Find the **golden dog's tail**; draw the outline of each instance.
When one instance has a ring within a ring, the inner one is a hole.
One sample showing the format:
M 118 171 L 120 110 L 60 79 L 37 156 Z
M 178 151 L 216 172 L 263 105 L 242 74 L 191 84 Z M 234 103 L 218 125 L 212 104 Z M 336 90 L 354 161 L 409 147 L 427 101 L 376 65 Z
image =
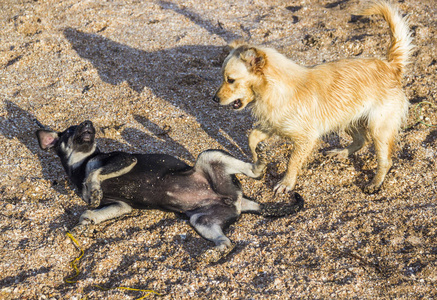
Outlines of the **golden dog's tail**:
M 364 16 L 375 15 L 381 15 L 389 25 L 391 32 L 391 44 L 388 50 L 388 60 L 398 71 L 400 76 L 404 73 L 405 66 L 409 63 L 409 59 L 413 48 L 411 34 L 408 23 L 407 17 L 403 17 L 397 8 L 387 1 L 379 0 L 372 1 L 370 6 L 359 14 Z

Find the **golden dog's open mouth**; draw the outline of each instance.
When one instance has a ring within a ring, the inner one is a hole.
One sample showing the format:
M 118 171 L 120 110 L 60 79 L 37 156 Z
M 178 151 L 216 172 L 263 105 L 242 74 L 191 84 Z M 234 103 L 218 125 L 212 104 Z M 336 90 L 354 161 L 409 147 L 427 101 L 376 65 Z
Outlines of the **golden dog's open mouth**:
M 233 109 L 238 109 L 242 107 L 242 103 L 240 99 L 236 99 L 238 100 L 233 101 L 232 106 Z

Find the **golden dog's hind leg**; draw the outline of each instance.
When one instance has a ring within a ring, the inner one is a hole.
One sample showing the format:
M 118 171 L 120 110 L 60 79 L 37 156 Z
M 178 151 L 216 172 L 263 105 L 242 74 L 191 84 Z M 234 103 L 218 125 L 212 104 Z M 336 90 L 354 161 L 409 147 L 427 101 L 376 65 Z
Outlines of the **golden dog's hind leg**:
M 258 173 L 260 175 L 262 174 L 265 168 L 267 163 L 264 158 L 260 157 L 258 157 L 256 150 L 258 144 L 271 136 L 271 134 L 260 130 L 255 128 L 251 132 L 249 136 L 249 148 L 250 148 L 254 164 L 254 173 Z
M 361 126 L 356 126 L 358 127 L 352 127 L 345 130 L 353 139 L 353 142 L 347 147 L 343 149 L 335 149 L 328 151 L 327 150 L 327 155 L 332 157 L 336 156 L 342 159 L 346 159 L 346 158 L 362 148 L 366 143 L 367 141 L 366 133 L 367 131 L 365 127 Z
M 294 189 L 296 182 L 297 176 L 302 166 L 308 157 L 311 153 L 316 143 L 317 139 L 312 138 L 308 138 L 304 140 L 300 139 L 293 139 L 294 143 L 294 148 L 288 163 L 287 171 L 284 177 L 274 188 L 275 194 L 280 193 L 288 192 Z
M 387 173 L 388 173 L 392 165 L 392 158 L 391 158 L 394 146 L 395 138 L 397 130 L 393 128 L 386 123 L 386 127 L 381 127 L 372 131 L 378 135 L 372 134 L 378 164 L 375 176 L 369 184 L 364 188 L 364 192 L 371 194 L 379 191 Z

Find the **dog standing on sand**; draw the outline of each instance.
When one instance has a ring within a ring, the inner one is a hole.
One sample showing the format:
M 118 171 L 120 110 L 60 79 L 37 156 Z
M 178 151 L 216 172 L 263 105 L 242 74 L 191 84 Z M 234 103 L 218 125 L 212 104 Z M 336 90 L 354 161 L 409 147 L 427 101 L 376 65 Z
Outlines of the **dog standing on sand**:
M 409 103 L 402 89 L 402 76 L 413 48 L 411 35 L 407 21 L 392 4 L 384 1 L 373 1 L 371 6 L 364 10 L 361 15 L 381 15 L 389 25 L 391 33 L 391 44 L 388 50 L 387 61 L 371 58 L 347 59 L 326 63 L 312 67 L 306 67 L 298 65 L 273 49 L 248 45 L 237 42 L 230 45 L 232 50 L 225 60 L 223 66 L 223 82 L 214 97 L 215 101 L 223 105 L 231 105 L 234 110 L 241 110 L 250 103 L 253 115 L 260 125 L 249 134 L 249 145 L 254 161 L 260 168 L 264 168 L 266 163 L 263 159 L 259 159 L 255 151 L 257 144 L 274 134 L 292 139 L 293 150 L 285 176 L 274 188 L 275 192 L 285 192 L 294 188 L 299 170 L 315 146 L 319 138 L 333 131 L 343 129 L 352 136 L 353 142 L 346 148 L 329 151 L 329 154 L 347 157 L 363 147 L 370 137 L 374 143 L 378 165 L 375 177 L 363 190 L 368 193 L 373 193 L 379 190 L 392 164 L 391 158 L 395 142 L 402 123 L 407 117 Z

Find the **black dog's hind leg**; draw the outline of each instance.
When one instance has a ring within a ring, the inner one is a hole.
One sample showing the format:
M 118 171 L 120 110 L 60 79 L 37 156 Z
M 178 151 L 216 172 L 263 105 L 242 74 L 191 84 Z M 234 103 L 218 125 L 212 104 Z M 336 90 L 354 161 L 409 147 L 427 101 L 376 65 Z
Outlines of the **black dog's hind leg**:
M 252 200 L 242 197 L 241 203 L 241 207 L 240 209 L 241 213 L 246 213 L 250 212 L 255 213 L 260 213 L 260 212 L 262 209 L 262 204 L 256 202 Z
M 243 197 L 241 201 L 241 213 L 252 213 L 260 215 L 264 217 L 270 218 L 274 218 L 281 217 L 294 214 L 303 209 L 304 205 L 304 201 L 302 197 L 298 193 L 294 193 L 295 202 L 278 202 L 262 203 L 258 203 L 252 200 Z
M 228 254 L 234 247 L 233 243 L 231 241 L 223 232 L 223 228 L 238 218 L 239 214 L 234 205 L 228 205 L 224 204 L 218 204 L 198 209 L 187 214 L 190 218 L 190 222 L 195 229 L 202 237 L 215 243 L 216 247 L 207 251 L 201 255 L 200 260 L 208 263 L 217 261 Z
M 206 150 L 199 155 L 194 168 L 203 170 L 210 175 L 214 175 L 219 170 L 228 175 L 239 174 L 243 174 L 249 177 L 254 178 L 259 178 L 262 174 L 263 168 L 260 169 L 259 166 L 249 163 L 244 162 L 238 159 L 223 151 L 219 150 Z
M 120 152 L 115 154 L 102 154 L 90 160 L 87 165 L 87 176 L 83 186 L 82 197 L 88 203 L 91 208 L 95 208 L 99 206 L 104 193 L 101 188 L 101 182 L 108 179 L 120 176 L 129 172 L 137 164 L 137 158 L 129 154 Z

